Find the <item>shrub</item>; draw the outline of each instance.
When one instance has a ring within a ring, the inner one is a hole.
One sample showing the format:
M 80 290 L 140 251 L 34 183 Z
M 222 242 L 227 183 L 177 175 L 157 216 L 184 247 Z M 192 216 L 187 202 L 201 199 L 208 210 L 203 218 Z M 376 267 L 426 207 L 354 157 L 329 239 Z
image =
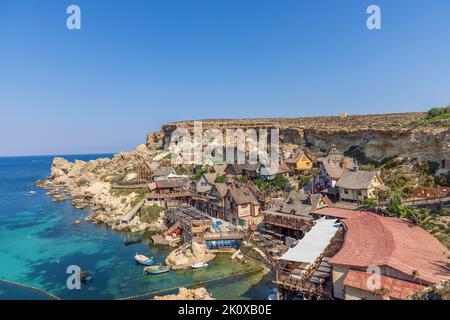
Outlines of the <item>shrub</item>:
M 277 174 L 273 180 L 271 184 L 276 188 L 280 190 L 285 190 L 286 186 L 288 182 L 288 181 L 283 175 L 279 174 Z
M 223 175 L 219 176 L 217 176 L 215 180 L 215 183 L 224 183 L 225 181 L 225 176 Z
M 162 210 L 162 208 L 156 205 L 152 205 L 150 206 L 146 206 L 141 208 L 140 213 L 140 220 L 145 223 L 151 223 L 157 220 L 160 216 L 160 214 Z

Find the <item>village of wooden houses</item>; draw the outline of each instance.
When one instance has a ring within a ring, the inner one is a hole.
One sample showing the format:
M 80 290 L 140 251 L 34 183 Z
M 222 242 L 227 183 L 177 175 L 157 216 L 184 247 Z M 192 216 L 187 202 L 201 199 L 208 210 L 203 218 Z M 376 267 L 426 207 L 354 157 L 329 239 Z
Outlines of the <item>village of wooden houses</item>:
M 327 152 L 318 157 L 300 149 L 283 156 L 277 171 L 273 173 L 262 165 L 232 164 L 190 167 L 182 170 L 171 165 L 170 159 L 144 163 L 139 170 L 138 181 L 148 187 L 145 203 L 165 208 L 166 231 L 152 237 L 155 244 L 178 246 L 179 255 L 188 246 L 200 245 L 206 248 L 202 263 L 207 263 L 211 257 L 208 253 L 232 252 L 235 259 L 253 259 L 270 270 L 276 290 L 274 299 L 343 299 L 347 300 L 398 299 L 411 299 L 414 295 L 427 294 L 450 278 L 449 258 L 450 253 L 446 246 L 427 230 L 424 214 L 448 217 L 449 188 L 417 189 L 408 205 L 392 198 L 380 172 L 359 167 L 358 162 L 332 145 Z M 138 209 L 141 203 L 124 218 L 125 223 Z

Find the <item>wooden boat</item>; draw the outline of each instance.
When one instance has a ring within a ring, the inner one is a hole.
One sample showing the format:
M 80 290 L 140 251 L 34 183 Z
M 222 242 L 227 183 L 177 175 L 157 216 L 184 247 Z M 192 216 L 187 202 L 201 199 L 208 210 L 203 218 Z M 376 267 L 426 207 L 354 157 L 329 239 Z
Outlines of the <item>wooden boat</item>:
M 144 267 L 144 274 L 147 275 L 151 275 L 164 273 L 169 271 L 170 269 L 170 267 L 166 265 L 154 265 L 152 266 L 148 266 Z
M 204 262 L 199 262 L 201 263 L 196 263 L 192 265 L 192 268 L 196 269 L 203 268 L 207 267 L 208 265 L 208 264 Z
M 124 239 L 124 245 L 127 246 L 138 243 L 142 242 L 142 237 L 138 236 L 133 237 L 125 238 Z
M 147 257 L 143 255 L 136 254 L 134 258 L 137 263 L 142 265 L 149 266 L 153 264 L 154 263 L 153 259 Z
M 80 278 L 81 282 L 85 284 L 93 282 L 94 278 L 92 274 L 90 272 L 82 270 L 80 274 Z

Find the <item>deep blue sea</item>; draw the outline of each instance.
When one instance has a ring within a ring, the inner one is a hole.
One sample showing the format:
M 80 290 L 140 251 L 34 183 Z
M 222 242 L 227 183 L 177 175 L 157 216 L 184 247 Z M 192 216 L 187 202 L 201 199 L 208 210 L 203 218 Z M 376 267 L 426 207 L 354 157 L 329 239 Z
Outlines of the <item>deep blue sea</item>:
M 142 293 L 182 286 L 189 286 L 202 281 L 219 278 L 232 274 L 244 272 L 259 267 L 251 261 L 246 265 L 230 260 L 228 255 L 218 255 L 205 270 L 172 271 L 165 274 L 143 277 L 142 267 L 136 265 L 133 258 L 136 252 L 155 257 L 156 261 L 163 262 L 170 250 L 165 247 L 155 246 L 148 242 L 124 247 L 123 242 L 124 234 L 81 220 L 89 214 L 89 209 L 78 210 L 72 206 L 70 200 L 58 203 L 52 202 L 52 197 L 45 194 L 46 191 L 35 187 L 34 182 L 49 175 L 53 156 L 37 156 L 33 157 L 0 157 L 0 278 L 42 289 L 64 299 L 119 299 Z M 248 276 L 210 282 L 203 286 L 218 299 L 265 299 L 271 292 L 270 278 L 261 272 Z M 82 286 L 80 290 L 69 290 L 66 285 L 67 277 L 66 269 L 70 265 L 77 265 L 93 273 L 95 278 L 93 283 Z M 45 295 L 34 290 L 0 282 L 0 299 L 47 299 Z M 71 161 L 76 159 L 89 160 L 112 155 L 68 155 L 63 157 Z M 31 190 L 38 192 L 34 196 L 26 195 Z M 78 219 L 83 221 L 77 226 L 72 222 Z

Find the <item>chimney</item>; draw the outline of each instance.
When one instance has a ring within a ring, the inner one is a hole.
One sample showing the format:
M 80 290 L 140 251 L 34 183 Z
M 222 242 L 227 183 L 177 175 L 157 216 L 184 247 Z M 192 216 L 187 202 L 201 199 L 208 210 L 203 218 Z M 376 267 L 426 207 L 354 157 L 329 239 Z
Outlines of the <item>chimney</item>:
M 358 161 L 354 159 L 353 158 L 354 166 L 353 171 L 356 172 L 359 170 L 358 165 Z

